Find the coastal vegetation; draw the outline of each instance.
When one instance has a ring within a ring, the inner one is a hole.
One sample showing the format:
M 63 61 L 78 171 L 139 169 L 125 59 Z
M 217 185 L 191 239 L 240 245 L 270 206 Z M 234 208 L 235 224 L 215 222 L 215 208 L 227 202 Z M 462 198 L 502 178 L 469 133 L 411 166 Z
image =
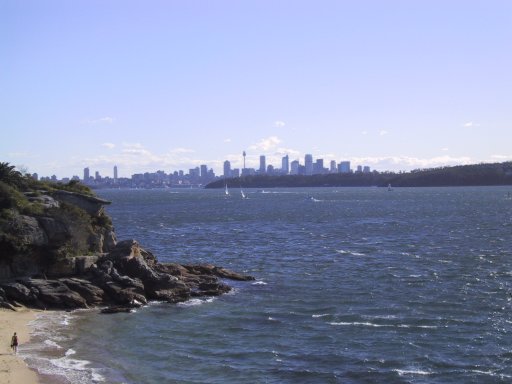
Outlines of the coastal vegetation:
M 258 175 L 218 180 L 207 185 L 206 188 L 223 188 L 226 184 L 230 187 L 261 188 L 286 187 L 363 187 L 368 186 L 385 187 L 390 184 L 395 187 L 429 187 L 464 186 L 512 185 L 512 162 L 481 164 L 434 168 L 413 170 L 409 172 L 373 172 L 365 173 L 361 172 L 320 174 L 312 175 L 282 175 L 278 176 Z
M 100 234 L 104 237 L 112 229 L 112 224 L 108 216 L 103 212 L 102 205 L 109 203 L 95 197 L 91 189 L 74 180 L 66 184 L 36 181 L 29 175 L 24 175 L 9 164 L 2 162 L 0 166 L 0 252 L 2 259 L 13 260 L 17 254 L 37 254 L 39 261 L 44 264 L 51 260 L 72 255 L 87 254 L 100 251 L 96 237 Z M 73 200 L 79 201 L 83 199 L 83 204 L 74 204 Z

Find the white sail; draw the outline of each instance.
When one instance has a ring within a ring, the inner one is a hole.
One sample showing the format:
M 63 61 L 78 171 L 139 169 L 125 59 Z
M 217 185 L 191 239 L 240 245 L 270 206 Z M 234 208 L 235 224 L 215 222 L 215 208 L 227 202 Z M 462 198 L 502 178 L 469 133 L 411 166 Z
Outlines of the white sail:
M 228 187 L 226 183 L 225 188 L 225 195 L 229 195 Z

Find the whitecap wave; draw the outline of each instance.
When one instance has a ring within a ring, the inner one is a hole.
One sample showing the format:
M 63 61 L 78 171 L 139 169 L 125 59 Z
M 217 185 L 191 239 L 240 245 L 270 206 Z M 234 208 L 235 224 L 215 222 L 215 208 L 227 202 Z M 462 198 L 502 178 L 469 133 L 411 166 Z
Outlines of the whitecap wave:
M 213 302 L 215 298 L 211 297 L 210 298 L 202 299 L 197 298 L 191 299 L 185 302 L 179 303 L 176 305 L 183 307 L 188 307 L 202 305 L 204 304 Z
M 410 328 L 431 329 L 437 329 L 437 326 L 418 325 L 400 324 L 380 324 L 369 322 L 330 322 L 327 324 L 334 326 L 363 326 L 381 328 L 379 327 L 396 328 Z
M 253 285 L 267 285 L 267 283 L 263 281 L 257 281 L 253 283 L 251 284 Z
M 433 372 L 420 370 L 416 369 L 410 370 L 404 370 L 396 369 L 393 371 L 397 372 L 400 376 L 411 375 L 429 375 L 433 374 Z
M 337 253 L 342 254 L 346 254 L 354 256 L 365 256 L 365 254 L 363 253 L 352 251 L 340 249 L 341 250 L 335 250 Z
M 44 341 L 44 344 L 50 347 L 56 348 L 58 349 L 62 349 L 62 347 L 54 341 L 49 339 L 48 339 Z

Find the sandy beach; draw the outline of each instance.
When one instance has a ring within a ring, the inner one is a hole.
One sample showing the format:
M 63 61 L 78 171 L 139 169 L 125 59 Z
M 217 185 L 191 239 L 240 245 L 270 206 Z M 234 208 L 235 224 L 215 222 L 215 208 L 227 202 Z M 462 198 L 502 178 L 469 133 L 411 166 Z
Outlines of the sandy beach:
M 28 342 L 30 330 L 28 323 L 36 318 L 36 312 L 25 309 L 15 312 L 10 310 L 0 309 L 0 384 L 30 384 L 39 383 L 36 373 L 28 368 L 24 361 L 19 357 L 15 355 L 10 347 L 11 337 L 15 331 L 18 336 L 19 344 L 21 345 Z

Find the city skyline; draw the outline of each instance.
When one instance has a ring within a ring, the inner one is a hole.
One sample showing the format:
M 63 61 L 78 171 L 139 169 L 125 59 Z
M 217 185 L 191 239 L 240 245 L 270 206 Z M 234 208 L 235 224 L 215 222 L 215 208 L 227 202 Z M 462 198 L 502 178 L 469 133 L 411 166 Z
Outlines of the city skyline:
M 310 153 L 325 160 L 348 161 L 382 171 L 396 171 L 452 165 L 512 160 L 510 105 L 512 53 L 509 47 L 512 36 L 512 3 L 498 0 L 413 2 L 365 0 L 358 2 L 321 1 L 315 2 L 220 1 L 209 4 L 193 2 L 105 2 L 97 0 L 23 2 L 7 0 L 0 3 L 0 27 L 2 46 L 0 81 L 0 128 L 5 140 L 0 141 L 0 160 L 42 175 L 72 176 L 88 166 L 104 174 L 119 166 L 119 177 L 162 169 L 190 169 L 206 164 L 221 175 L 226 158 L 234 168 L 259 168 L 259 156 L 264 152 L 267 164 L 278 166 L 287 153 L 291 162 Z
M 94 175 L 93 177 L 89 165 L 82 170 L 82 176 L 78 176 L 78 172 L 72 175 L 67 175 L 59 178 L 54 173 L 50 175 L 41 175 L 36 172 L 32 173 L 32 176 L 37 179 L 67 182 L 71 180 L 80 180 L 86 182 L 91 182 L 106 179 L 112 180 L 115 183 L 119 179 L 124 179 L 136 177 L 146 174 L 158 174 L 173 175 L 181 177 L 186 177 L 190 176 L 195 179 L 212 180 L 216 178 L 236 177 L 261 174 L 278 175 L 307 175 L 328 173 L 370 172 L 370 166 L 357 164 L 352 170 L 350 161 L 343 160 L 338 163 L 334 160 L 329 161 L 330 167 L 328 168 L 324 166 L 324 159 L 319 158 L 313 163 L 314 157 L 310 154 L 306 154 L 302 164 L 298 158 L 289 162 L 289 154 L 283 157 L 278 165 L 271 164 L 266 162 L 266 155 L 259 155 L 259 168 L 246 167 L 245 161 L 243 168 L 233 168 L 229 160 L 224 160 L 222 173 L 217 173 L 205 163 L 197 167 L 188 169 L 188 174 L 185 170 L 179 169 L 169 170 L 161 169 L 143 172 L 137 172 L 127 176 L 118 177 L 118 166 L 114 164 L 112 172 L 103 173 L 93 169 Z M 246 157 L 246 151 L 243 151 L 242 156 Z

